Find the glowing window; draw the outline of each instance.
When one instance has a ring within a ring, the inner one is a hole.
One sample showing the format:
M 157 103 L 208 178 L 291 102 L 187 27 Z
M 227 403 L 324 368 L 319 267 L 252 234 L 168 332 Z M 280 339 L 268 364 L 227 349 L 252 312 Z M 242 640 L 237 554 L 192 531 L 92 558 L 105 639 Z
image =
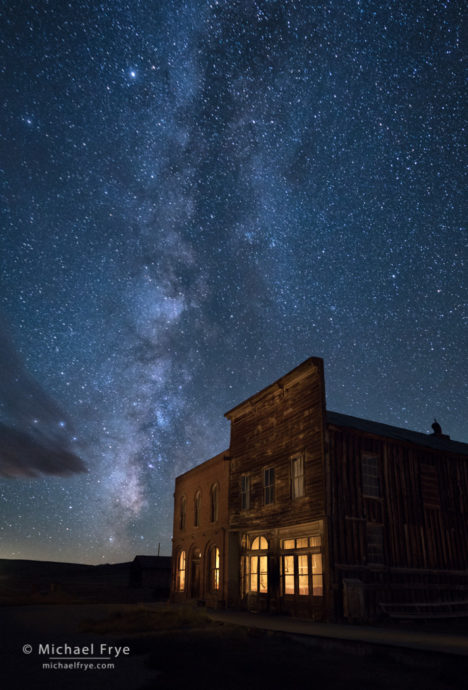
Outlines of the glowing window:
M 249 592 L 268 593 L 268 557 L 265 552 L 268 550 L 268 540 L 263 536 L 257 536 L 251 540 L 250 550 L 257 553 L 254 555 L 248 555 L 243 558 L 241 576 L 244 582 L 245 592 Z
M 266 593 L 268 590 L 268 560 L 267 556 L 250 556 L 250 591 L 255 592 Z
M 262 536 L 259 536 L 254 538 L 251 545 L 251 550 L 267 550 L 268 548 L 268 542 L 266 538 Z
M 180 592 L 185 591 L 185 584 L 186 562 L 186 556 L 185 551 L 180 551 L 177 561 L 176 582 L 176 590 Z
M 280 572 L 282 584 L 282 591 L 284 595 L 296 595 L 303 596 L 312 594 L 314 596 L 323 596 L 323 579 L 322 556 L 319 551 L 321 543 L 320 535 L 315 537 L 301 537 L 294 539 L 286 539 L 282 541 L 282 550 L 290 553 L 282 555 L 280 562 Z M 297 552 L 291 554 L 293 550 Z
M 218 591 L 220 587 L 220 553 L 218 547 L 213 547 L 211 550 L 210 566 L 211 574 L 210 573 L 211 589 L 213 591 Z
M 283 560 L 284 576 L 284 594 L 295 594 L 295 589 L 294 556 L 284 556 Z
M 312 573 L 313 595 L 316 596 L 323 596 L 323 581 L 322 558 L 322 554 L 311 554 L 312 564 Z

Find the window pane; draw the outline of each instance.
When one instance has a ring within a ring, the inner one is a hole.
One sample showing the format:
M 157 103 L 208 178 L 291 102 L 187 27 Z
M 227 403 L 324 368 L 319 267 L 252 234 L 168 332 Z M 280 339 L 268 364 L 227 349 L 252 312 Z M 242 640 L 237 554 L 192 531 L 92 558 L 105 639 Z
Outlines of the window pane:
M 258 588 L 258 557 L 254 556 L 250 558 L 250 591 L 256 592 Z
M 321 537 L 319 536 L 309 537 L 309 543 L 310 547 L 320 547 L 321 545 Z
M 267 556 L 262 556 L 259 558 L 260 564 L 260 583 L 259 592 L 267 592 L 268 590 L 268 560 Z
M 285 575 L 294 574 L 294 556 L 285 556 L 283 557 L 284 567 L 284 571 Z
M 268 549 L 268 543 L 266 538 L 262 536 L 261 538 L 260 536 L 260 547 L 258 547 L 262 550 L 264 550 Z
M 308 546 L 308 538 L 301 538 L 296 540 L 296 547 L 299 548 L 307 548 Z
M 308 575 L 299 575 L 299 595 L 308 595 L 309 593 L 309 588 Z
M 294 575 L 285 575 L 284 582 L 284 593 L 287 594 L 294 594 Z
M 312 554 L 311 558 L 312 560 L 312 571 L 314 575 L 321 575 L 323 571 L 322 570 L 322 555 L 320 554 Z
M 284 550 L 293 549 L 295 548 L 295 540 L 293 539 L 286 539 L 288 540 L 283 540 L 283 548 Z
M 308 556 L 306 555 L 299 555 L 298 558 L 298 571 L 300 575 L 307 575 L 308 573 Z
M 316 596 L 323 596 L 323 588 L 322 575 L 315 575 L 314 573 L 313 578 L 313 595 Z

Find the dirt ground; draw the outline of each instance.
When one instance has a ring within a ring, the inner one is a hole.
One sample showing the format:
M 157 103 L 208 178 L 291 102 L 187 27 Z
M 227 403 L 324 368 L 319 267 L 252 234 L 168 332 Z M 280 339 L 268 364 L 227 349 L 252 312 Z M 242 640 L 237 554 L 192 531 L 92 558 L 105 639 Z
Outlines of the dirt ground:
M 468 658 L 419 652 L 403 654 L 397 659 L 376 648 L 374 653 L 363 656 L 342 652 L 326 651 L 308 645 L 305 639 L 293 639 L 284 633 L 268 632 L 214 622 L 198 612 L 179 613 L 162 606 L 150 612 L 144 608 L 129 605 L 45 606 L 0 607 L 0 657 L 2 690 L 64 688 L 69 690 L 107 688 L 114 690 L 179 690 L 186 689 L 246 690 L 323 687 L 329 690 L 412 690 L 422 687 L 426 690 L 460 690 L 467 687 Z M 97 670 L 43 669 L 42 664 L 48 659 L 38 653 L 38 644 L 47 642 L 55 644 L 92 645 L 98 650 L 101 643 L 129 648 L 129 654 L 112 660 L 115 668 Z M 25 644 L 31 645 L 33 651 L 26 655 L 22 649 Z

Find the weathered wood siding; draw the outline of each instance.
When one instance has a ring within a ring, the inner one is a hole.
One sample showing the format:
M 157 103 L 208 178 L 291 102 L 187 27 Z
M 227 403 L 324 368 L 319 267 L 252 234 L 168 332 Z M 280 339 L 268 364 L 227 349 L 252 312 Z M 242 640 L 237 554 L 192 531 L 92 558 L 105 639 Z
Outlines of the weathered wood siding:
M 323 426 L 324 404 L 323 373 L 321 360 L 309 360 L 295 370 L 227 415 L 231 420 L 229 511 L 230 515 L 230 527 L 234 529 L 265 529 L 301 523 L 322 517 L 325 510 L 325 484 L 323 454 Z M 297 453 L 304 454 L 305 497 L 291 499 L 291 457 Z M 275 502 L 264 506 L 263 487 L 263 469 L 273 467 L 275 471 Z M 243 474 L 250 475 L 250 510 L 241 510 L 240 481 Z
M 359 578 L 366 587 L 367 611 L 377 614 L 379 602 L 442 600 L 446 598 L 461 598 L 468 596 L 468 458 L 438 451 L 397 440 L 379 437 L 353 430 L 329 425 L 326 434 L 326 456 L 330 474 L 329 510 L 333 585 L 336 595 L 336 602 L 340 602 L 343 578 Z M 362 458 L 366 454 L 378 455 L 381 493 L 380 498 L 369 498 L 363 495 Z M 369 563 L 366 534 L 369 526 L 383 526 L 383 558 L 381 564 Z

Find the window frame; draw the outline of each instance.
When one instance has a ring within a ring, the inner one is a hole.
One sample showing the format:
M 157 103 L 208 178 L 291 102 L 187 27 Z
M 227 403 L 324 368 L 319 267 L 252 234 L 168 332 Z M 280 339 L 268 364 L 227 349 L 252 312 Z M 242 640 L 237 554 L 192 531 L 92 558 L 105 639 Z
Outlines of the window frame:
M 324 579 L 323 564 L 322 535 L 311 535 L 286 538 L 281 539 L 280 569 L 281 596 L 290 597 L 302 597 L 306 596 L 320 598 L 324 596 Z
M 179 525 L 179 529 L 181 530 L 185 530 L 186 526 L 186 497 L 184 494 L 180 499 Z
M 275 467 L 267 467 L 263 469 L 263 502 L 264 506 L 271 505 L 275 503 L 276 496 L 275 495 Z M 267 478 L 272 481 L 267 482 Z
M 365 498 L 369 498 L 378 500 L 382 499 L 381 461 L 381 456 L 377 453 L 372 453 L 368 452 L 361 455 L 361 486 L 362 496 Z M 375 465 L 372 467 L 372 461 L 375 461 Z
M 269 592 L 269 585 L 268 581 L 269 573 L 268 554 L 269 544 L 267 539 L 263 534 L 252 536 L 248 539 L 250 542 L 241 559 L 241 573 L 242 589 L 243 595 L 253 594 L 256 595 L 267 595 Z
M 290 471 L 291 483 L 290 487 L 292 500 L 294 500 L 305 497 L 305 458 L 303 453 L 298 453 L 291 457 L 290 466 Z M 294 472 L 298 462 L 300 462 L 300 467 L 301 471 L 299 475 Z M 298 491 L 300 488 L 300 494 Z M 298 482 L 296 486 L 296 481 Z
M 186 584 L 186 567 L 187 561 L 186 554 L 185 550 L 181 549 L 177 555 L 176 576 L 176 592 L 185 592 Z
M 209 558 L 210 570 L 209 577 L 210 591 L 214 593 L 219 592 L 221 587 L 220 586 L 221 581 L 220 578 L 220 549 L 215 545 L 213 545 L 210 550 L 210 560 Z
M 249 474 L 243 474 L 240 478 L 240 510 L 245 511 L 250 510 L 250 502 L 251 478 Z
M 194 499 L 194 527 L 199 527 L 200 525 L 201 502 L 201 492 L 202 491 L 198 490 L 195 492 Z
M 211 487 L 210 492 L 210 521 L 213 523 L 218 521 L 219 515 L 219 487 L 218 483 L 214 483 Z

